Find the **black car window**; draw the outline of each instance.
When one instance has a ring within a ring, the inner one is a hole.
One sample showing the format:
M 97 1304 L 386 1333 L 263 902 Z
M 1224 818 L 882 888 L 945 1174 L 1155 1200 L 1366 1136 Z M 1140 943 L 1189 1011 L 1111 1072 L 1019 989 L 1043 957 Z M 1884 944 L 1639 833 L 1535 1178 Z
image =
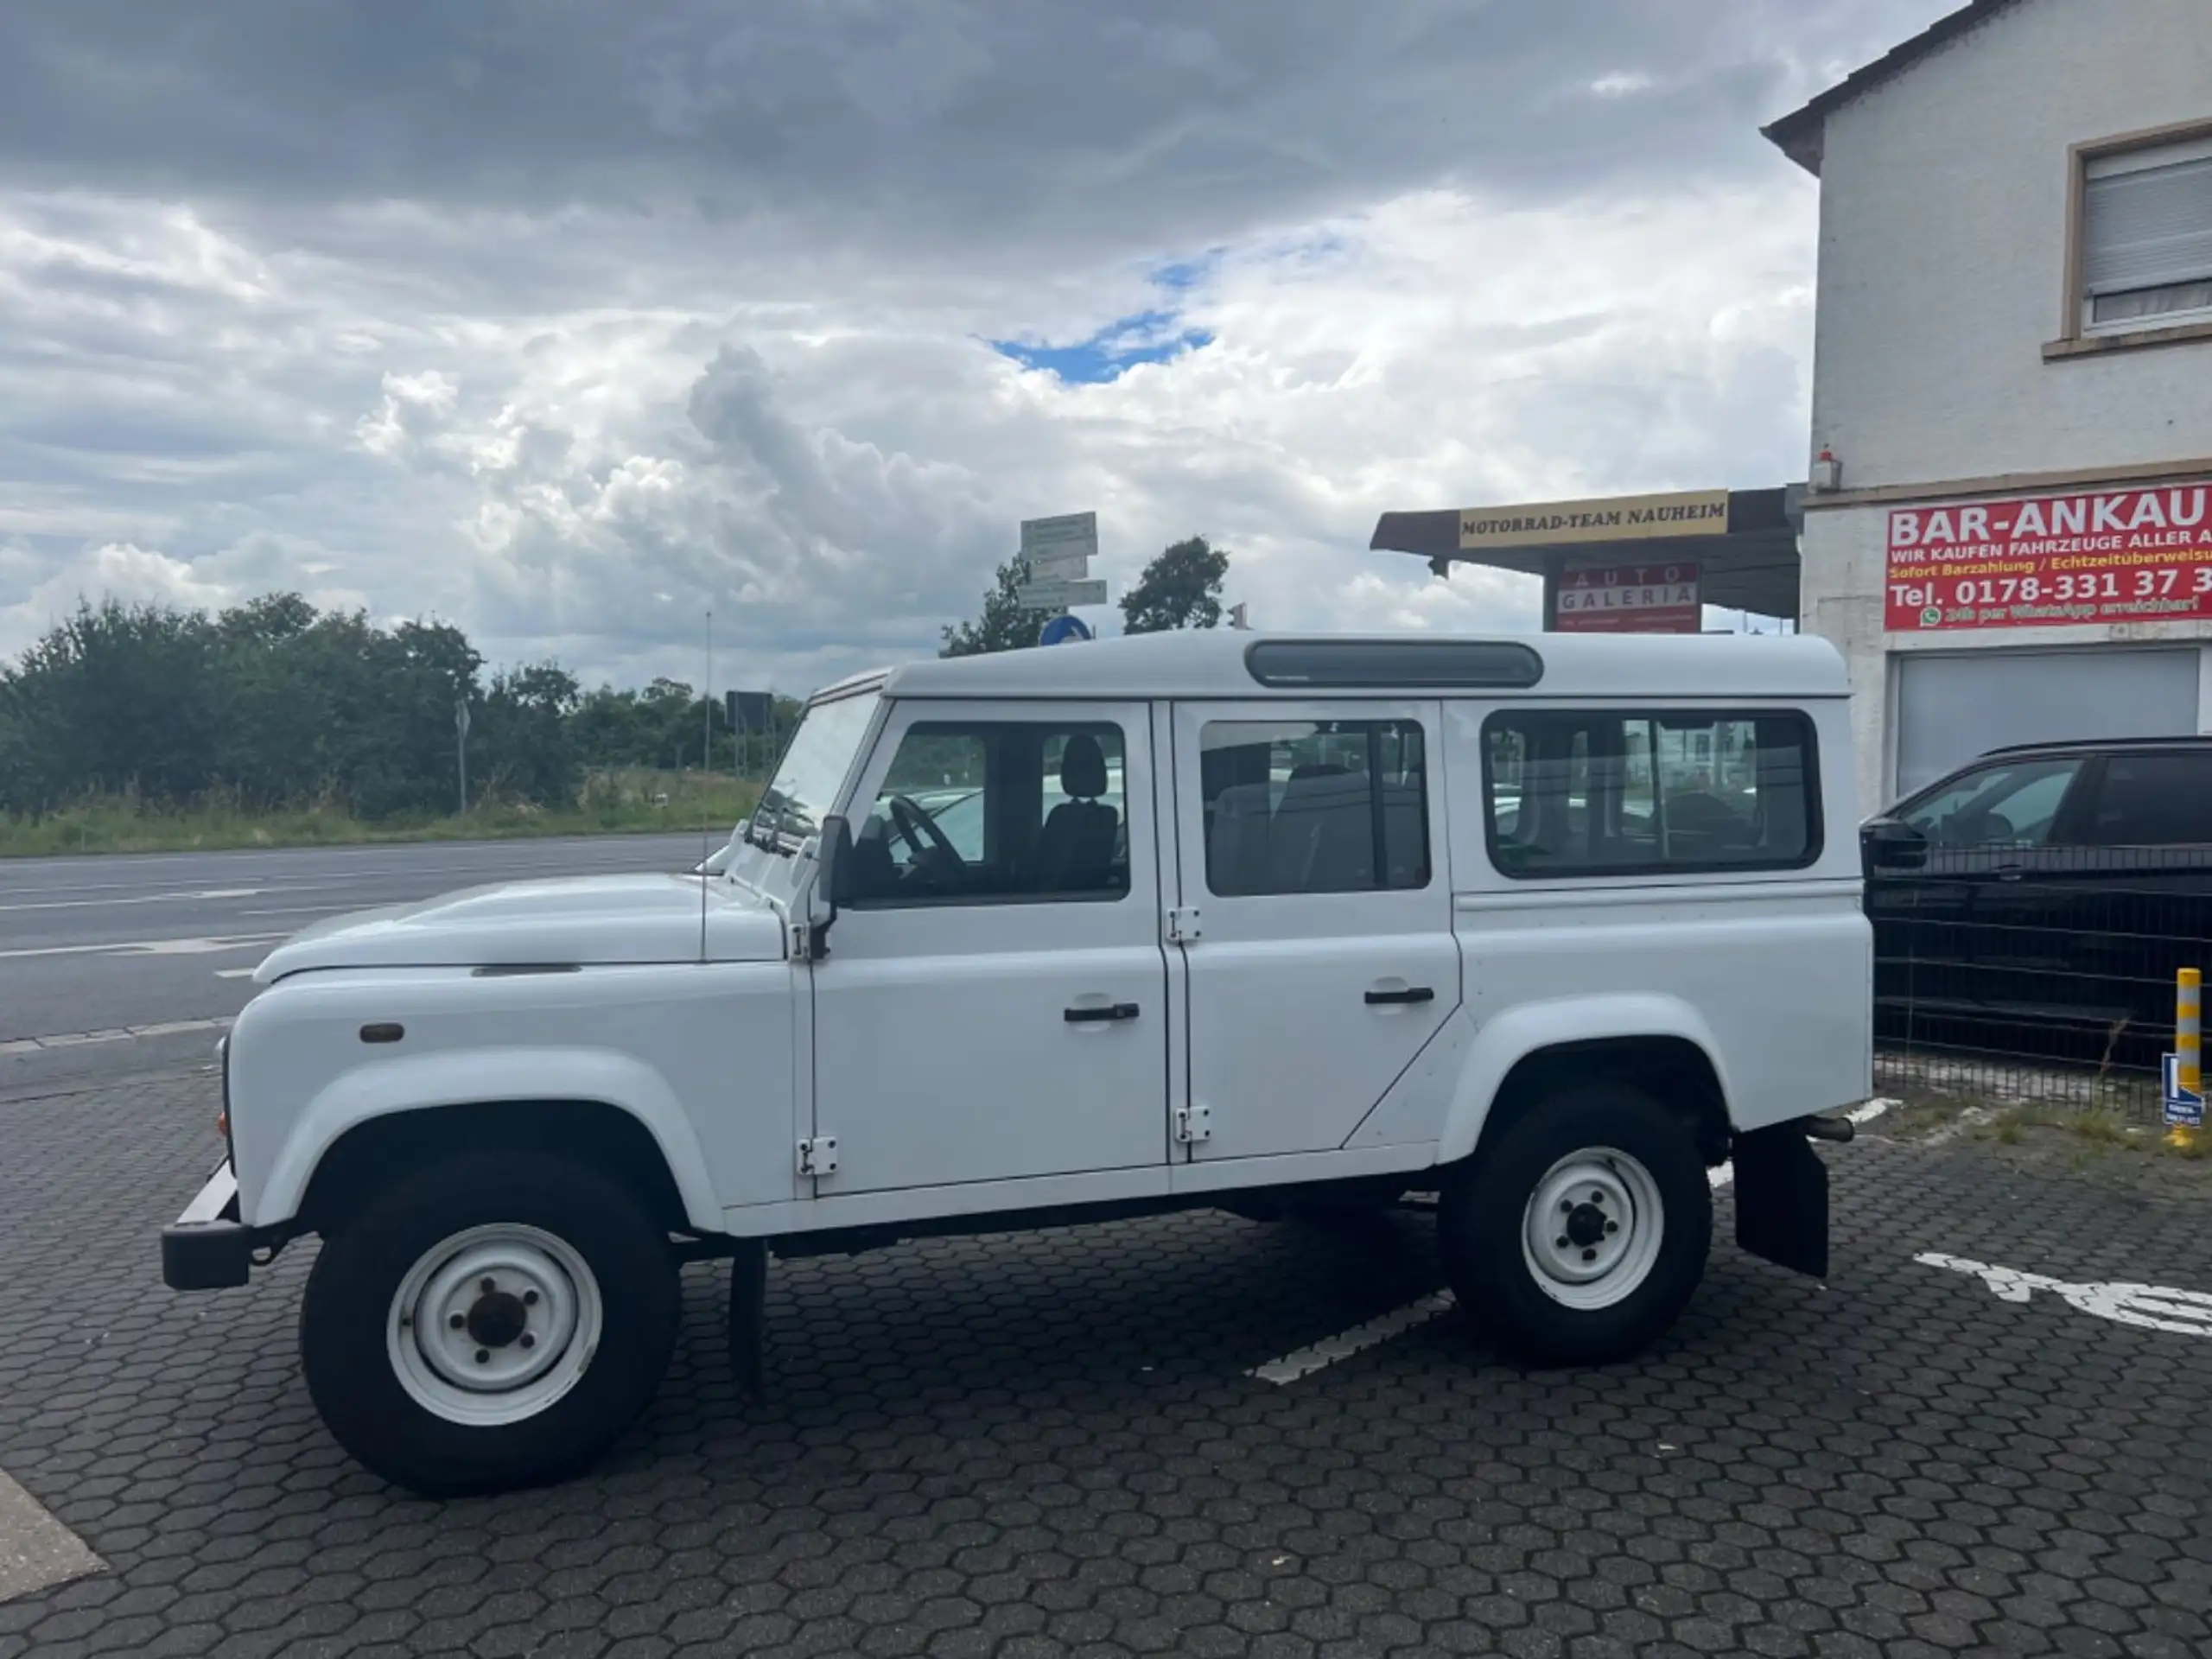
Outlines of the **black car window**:
M 2116 753 L 2107 758 L 2082 837 L 2088 844 L 2103 846 L 2154 846 L 2212 843 L 2212 753 Z
M 2060 807 L 2082 763 L 2081 757 L 2006 762 L 1976 769 L 1935 789 L 1906 807 L 1900 815 L 1938 848 L 1948 849 L 2041 846 L 2049 841 Z

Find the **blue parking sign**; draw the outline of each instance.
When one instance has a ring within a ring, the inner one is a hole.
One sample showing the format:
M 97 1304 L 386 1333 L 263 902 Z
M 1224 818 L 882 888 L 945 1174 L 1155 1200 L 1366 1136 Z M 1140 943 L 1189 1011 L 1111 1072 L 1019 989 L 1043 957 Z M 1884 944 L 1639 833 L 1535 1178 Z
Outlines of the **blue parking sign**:
M 2183 1090 L 2180 1082 L 2180 1060 L 2177 1054 L 2169 1053 L 2162 1057 L 2163 1122 L 2169 1127 L 2196 1128 L 2202 1127 L 2204 1122 L 2204 1098 L 2202 1093 Z

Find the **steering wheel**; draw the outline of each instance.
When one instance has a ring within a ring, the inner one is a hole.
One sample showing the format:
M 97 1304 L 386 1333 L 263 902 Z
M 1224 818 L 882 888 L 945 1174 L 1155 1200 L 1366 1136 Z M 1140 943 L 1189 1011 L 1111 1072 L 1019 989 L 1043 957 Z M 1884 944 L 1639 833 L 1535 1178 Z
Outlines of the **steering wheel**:
M 948 861 L 953 868 L 964 868 L 964 861 L 936 821 L 904 794 L 892 794 L 885 798 L 893 825 L 918 862 L 925 861 L 932 853 Z

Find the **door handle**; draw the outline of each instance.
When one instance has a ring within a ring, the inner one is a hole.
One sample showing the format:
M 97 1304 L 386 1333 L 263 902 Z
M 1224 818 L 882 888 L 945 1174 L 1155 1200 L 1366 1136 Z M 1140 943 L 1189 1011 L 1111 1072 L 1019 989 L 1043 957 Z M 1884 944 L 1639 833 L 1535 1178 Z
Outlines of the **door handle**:
M 1081 1024 L 1131 1020 L 1140 1016 L 1139 1005 L 1133 1003 L 1117 1003 L 1102 1007 L 1069 1007 L 1064 1010 L 1064 1019 L 1068 1024 Z
M 1370 989 L 1364 995 L 1364 1001 L 1370 1006 L 1416 1004 L 1425 1003 L 1433 1001 L 1435 995 L 1433 988 L 1424 987 L 1413 987 L 1396 990 Z

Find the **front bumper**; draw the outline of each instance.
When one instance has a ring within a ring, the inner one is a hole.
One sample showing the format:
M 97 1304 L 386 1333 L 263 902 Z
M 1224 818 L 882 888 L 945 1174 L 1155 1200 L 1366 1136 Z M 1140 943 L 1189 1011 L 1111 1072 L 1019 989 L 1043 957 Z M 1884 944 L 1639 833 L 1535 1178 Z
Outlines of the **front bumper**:
M 279 1242 L 264 1230 L 250 1227 L 239 1221 L 238 1183 L 227 1158 L 215 1171 L 177 1220 L 162 1230 L 162 1253 L 163 1281 L 173 1290 L 188 1291 L 242 1286 L 248 1282 L 254 1251 Z

